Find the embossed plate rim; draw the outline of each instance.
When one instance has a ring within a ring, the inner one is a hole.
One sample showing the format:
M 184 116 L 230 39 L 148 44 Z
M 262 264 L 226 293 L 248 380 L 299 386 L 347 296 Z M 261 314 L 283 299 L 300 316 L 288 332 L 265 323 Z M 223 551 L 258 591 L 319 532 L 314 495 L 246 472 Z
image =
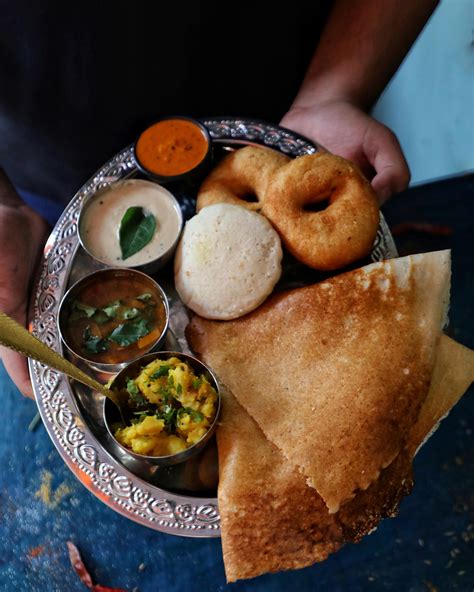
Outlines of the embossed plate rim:
M 82 484 L 104 503 L 127 518 L 158 531 L 190 537 L 220 537 L 220 520 L 216 498 L 203 498 L 174 494 L 149 483 L 129 471 L 106 450 L 88 427 L 77 406 L 70 383 L 65 377 L 31 359 L 29 365 L 34 392 L 40 414 L 49 436 L 66 464 Z M 77 218 L 84 198 L 102 187 L 129 177 L 138 171 L 134 160 L 132 146 L 128 146 L 103 165 L 79 190 L 65 208 L 46 243 L 30 307 L 30 330 L 58 352 L 63 351 L 56 329 L 56 317 L 60 299 L 66 288 L 74 257 L 79 246 L 77 234 Z M 256 143 L 275 148 L 294 156 L 315 152 L 321 148 L 294 132 L 258 119 L 223 117 L 202 119 L 214 142 L 229 144 Z M 382 215 L 380 226 L 371 256 L 373 261 L 398 255 L 395 244 Z

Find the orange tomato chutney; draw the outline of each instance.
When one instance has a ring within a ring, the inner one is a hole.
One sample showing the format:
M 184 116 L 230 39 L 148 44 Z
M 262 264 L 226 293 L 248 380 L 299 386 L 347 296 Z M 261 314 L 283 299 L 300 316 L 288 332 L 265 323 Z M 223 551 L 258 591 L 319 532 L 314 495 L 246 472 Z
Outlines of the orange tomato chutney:
M 145 169 L 153 174 L 164 176 L 176 176 L 192 170 L 204 159 L 208 151 L 209 143 L 204 131 L 196 124 L 189 120 L 177 118 L 159 121 L 148 128 L 140 135 L 135 147 L 135 153 L 139 162 Z

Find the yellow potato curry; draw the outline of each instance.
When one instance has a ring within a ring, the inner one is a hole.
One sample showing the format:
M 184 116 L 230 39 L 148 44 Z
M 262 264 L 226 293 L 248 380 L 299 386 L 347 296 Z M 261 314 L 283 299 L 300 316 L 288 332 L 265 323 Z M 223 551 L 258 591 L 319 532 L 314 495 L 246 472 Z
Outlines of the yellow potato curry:
M 115 436 L 121 444 L 138 454 L 157 456 L 172 455 L 188 448 L 200 440 L 210 428 L 216 413 L 217 393 L 203 374 L 197 376 L 191 366 L 176 357 L 171 357 L 165 360 L 157 359 L 145 366 L 136 378 L 127 378 L 127 390 L 129 394 L 129 402 L 134 417 L 128 427 L 120 428 L 115 431 Z

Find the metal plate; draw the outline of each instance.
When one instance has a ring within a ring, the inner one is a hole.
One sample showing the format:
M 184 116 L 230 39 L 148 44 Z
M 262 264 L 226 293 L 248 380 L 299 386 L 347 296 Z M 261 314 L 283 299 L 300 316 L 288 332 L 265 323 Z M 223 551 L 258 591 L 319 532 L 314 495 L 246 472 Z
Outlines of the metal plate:
M 55 446 L 68 466 L 82 483 L 103 502 L 123 515 L 141 524 L 163 532 L 194 537 L 220 536 L 220 520 L 215 492 L 183 493 L 178 486 L 180 475 L 163 473 L 145 463 L 138 463 L 118 450 L 108 437 L 102 421 L 102 397 L 91 395 L 87 388 L 70 382 L 66 376 L 35 361 L 29 361 L 30 372 L 36 399 L 43 422 Z M 80 248 L 77 233 L 77 219 L 84 199 L 99 189 L 138 174 L 131 145 L 104 165 L 79 191 L 64 210 L 46 244 L 30 308 L 31 331 L 48 345 L 64 355 L 56 327 L 56 318 L 61 297 L 72 282 L 100 267 Z M 221 151 L 245 144 L 262 144 L 279 150 L 293 157 L 314 152 L 321 148 L 294 133 L 264 121 L 229 118 L 210 118 L 202 121 L 208 128 L 216 149 Z M 172 269 L 155 276 L 169 296 L 171 313 L 170 331 L 165 346 L 169 349 L 188 350 L 183 331 L 188 321 L 187 312 L 174 291 Z M 382 218 L 370 259 L 375 261 L 397 256 L 396 248 L 384 219 Z M 301 284 L 301 265 L 293 262 L 286 267 L 282 280 L 286 287 Z M 190 194 L 177 195 L 186 219 L 194 214 L 194 197 Z M 315 280 L 314 273 L 304 267 L 304 284 Z

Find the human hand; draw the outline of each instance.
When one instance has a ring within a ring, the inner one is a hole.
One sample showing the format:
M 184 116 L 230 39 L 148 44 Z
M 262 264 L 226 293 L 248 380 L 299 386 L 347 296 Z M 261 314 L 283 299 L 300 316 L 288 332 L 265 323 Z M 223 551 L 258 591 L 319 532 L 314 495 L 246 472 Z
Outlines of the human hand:
M 24 325 L 26 320 L 30 283 L 38 256 L 47 234 L 48 226 L 46 222 L 20 199 L 5 175 L 0 168 L 0 310 Z M 26 358 L 6 348 L 0 347 L 0 355 L 8 373 L 19 389 L 24 395 L 33 398 L 33 394 L 27 366 Z
M 356 163 L 370 181 L 381 203 L 407 187 L 410 179 L 409 169 L 398 140 L 393 132 L 351 103 L 341 100 L 332 100 L 308 107 L 294 107 L 282 118 L 281 125 L 305 136 L 311 140 L 320 144 L 329 151 Z

